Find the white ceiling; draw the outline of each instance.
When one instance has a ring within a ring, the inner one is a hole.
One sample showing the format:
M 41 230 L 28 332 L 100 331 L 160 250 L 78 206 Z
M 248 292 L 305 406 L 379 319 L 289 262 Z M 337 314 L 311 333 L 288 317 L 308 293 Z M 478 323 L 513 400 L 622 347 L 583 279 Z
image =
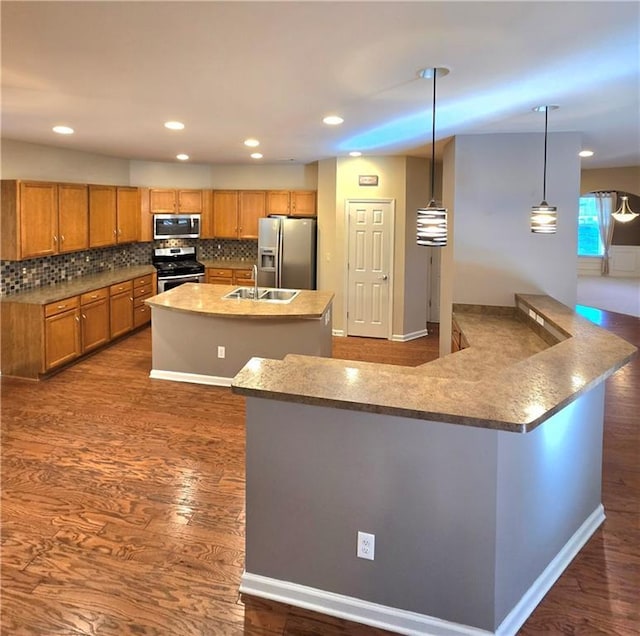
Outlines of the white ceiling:
M 248 163 L 250 150 L 241 143 L 250 135 L 259 138 L 264 162 L 292 161 L 305 163 L 358 150 L 366 154 L 430 155 L 432 83 L 415 76 L 421 67 L 447 66 L 451 73 L 437 83 L 437 136 L 440 141 L 458 134 L 544 131 L 544 115 L 530 110 L 538 104 L 558 104 L 560 109 L 549 113 L 549 132 L 580 131 L 584 146 L 596 152 L 582 167 L 640 166 L 640 2 L 421 2 L 333 2 L 325 1 L 243 2 L 17 2 L 1 1 L 2 54 L 2 137 L 140 160 L 174 161 L 178 152 L 188 153 L 194 163 Z M 344 116 L 344 125 L 329 128 L 320 121 L 331 112 Z M 53 124 L 70 124 L 77 132 L 65 138 L 52 133 Z M 185 122 L 186 130 L 171 133 L 162 126 L 169 118 Z

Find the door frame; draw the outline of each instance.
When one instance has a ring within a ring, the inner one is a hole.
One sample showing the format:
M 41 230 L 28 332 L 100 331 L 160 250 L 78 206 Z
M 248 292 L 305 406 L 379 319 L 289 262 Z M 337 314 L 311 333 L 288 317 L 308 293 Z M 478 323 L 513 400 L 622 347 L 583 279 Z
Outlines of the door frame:
M 346 230 L 343 237 L 344 243 L 345 265 L 343 279 L 343 308 L 342 323 L 344 326 L 343 335 L 348 336 L 349 283 L 349 274 L 350 252 L 349 254 L 350 225 L 349 208 L 351 204 L 363 204 L 386 203 L 390 204 L 389 256 L 390 260 L 389 264 L 388 309 L 388 327 L 386 339 L 393 340 L 394 270 L 395 248 L 395 204 L 396 200 L 393 198 L 349 198 L 345 199 L 344 210 L 344 227 Z

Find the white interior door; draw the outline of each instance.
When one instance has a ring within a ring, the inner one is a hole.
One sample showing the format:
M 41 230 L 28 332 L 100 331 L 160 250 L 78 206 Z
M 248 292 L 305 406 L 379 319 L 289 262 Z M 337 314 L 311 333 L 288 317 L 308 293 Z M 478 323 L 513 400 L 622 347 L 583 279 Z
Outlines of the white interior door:
M 348 201 L 348 264 L 347 335 L 384 338 L 391 337 L 391 314 L 390 310 L 392 275 L 392 253 L 393 203 L 389 201 Z

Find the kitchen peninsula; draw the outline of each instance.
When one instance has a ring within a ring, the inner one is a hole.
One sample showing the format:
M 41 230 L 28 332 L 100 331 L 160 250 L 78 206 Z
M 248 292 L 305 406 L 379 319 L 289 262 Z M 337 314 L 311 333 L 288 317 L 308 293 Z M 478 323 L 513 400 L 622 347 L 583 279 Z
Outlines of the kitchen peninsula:
M 415 368 L 288 355 L 282 360 L 252 359 L 234 379 L 233 391 L 246 396 L 247 430 L 246 566 L 241 585 L 242 593 L 263 597 L 406 634 L 515 634 L 563 570 L 604 520 L 601 486 L 604 380 L 636 355 L 635 346 L 592 324 L 547 295 L 516 295 L 513 308 L 455 306 L 455 318 L 470 347 Z M 375 535 L 373 560 L 355 557 L 358 531 Z
M 237 298 L 223 298 L 236 287 L 229 285 L 187 283 L 146 300 L 151 309 L 152 317 L 152 378 L 224 386 L 229 386 L 234 375 L 254 356 L 282 359 L 288 352 L 327 357 L 332 353 L 332 292 L 301 290 L 289 303 Z

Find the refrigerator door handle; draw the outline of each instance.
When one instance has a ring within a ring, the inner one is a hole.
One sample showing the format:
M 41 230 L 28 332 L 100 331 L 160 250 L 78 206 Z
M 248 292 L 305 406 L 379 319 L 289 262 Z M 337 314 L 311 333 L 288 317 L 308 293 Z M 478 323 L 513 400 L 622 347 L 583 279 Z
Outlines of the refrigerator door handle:
M 275 284 L 276 288 L 282 288 L 282 276 L 283 254 L 283 225 L 281 220 L 279 220 L 278 223 L 277 239 L 278 245 L 278 258 L 276 274 L 275 279 Z

